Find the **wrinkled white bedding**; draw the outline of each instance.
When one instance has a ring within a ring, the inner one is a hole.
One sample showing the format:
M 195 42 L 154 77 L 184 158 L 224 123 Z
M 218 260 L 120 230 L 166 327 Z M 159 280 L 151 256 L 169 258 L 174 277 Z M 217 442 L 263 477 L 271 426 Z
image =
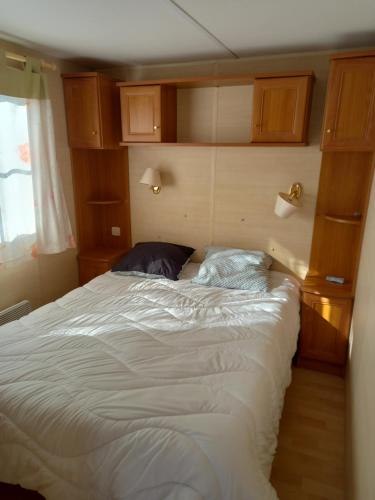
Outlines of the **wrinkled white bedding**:
M 192 284 L 187 280 L 176 282 L 117 276 L 107 273 L 23 318 L 0 328 L 0 479 L 40 491 L 48 500 L 114 499 L 141 500 L 269 500 L 278 498 L 268 480 L 285 389 L 290 380 L 290 362 L 295 349 L 299 323 L 299 296 L 297 283 L 285 274 L 272 273 L 273 290 L 260 296 L 246 291 L 211 288 Z

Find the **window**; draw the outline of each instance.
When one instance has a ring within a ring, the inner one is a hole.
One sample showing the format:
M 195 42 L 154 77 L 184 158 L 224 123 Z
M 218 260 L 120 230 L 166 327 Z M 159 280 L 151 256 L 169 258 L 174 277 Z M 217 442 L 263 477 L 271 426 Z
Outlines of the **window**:
M 13 254 L 21 252 L 24 245 L 28 245 L 30 241 L 30 236 L 36 233 L 32 172 L 30 156 L 27 105 L 27 99 L 4 96 L 0 96 L 0 244 L 3 248 L 8 244 L 14 242 L 12 250 Z

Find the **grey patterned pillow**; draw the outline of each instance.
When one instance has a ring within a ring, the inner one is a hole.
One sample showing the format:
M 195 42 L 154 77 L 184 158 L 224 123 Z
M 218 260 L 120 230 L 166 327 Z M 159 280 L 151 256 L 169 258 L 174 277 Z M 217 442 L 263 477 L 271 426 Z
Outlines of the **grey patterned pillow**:
M 268 288 L 270 273 L 265 265 L 259 264 L 254 264 L 254 255 L 248 252 L 237 249 L 217 249 L 213 252 L 208 252 L 208 256 L 201 265 L 198 274 L 192 281 L 194 283 L 211 286 L 235 289 L 241 289 L 256 292 L 266 292 Z
M 244 255 L 250 256 L 248 260 L 250 264 L 263 266 L 269 269 L 272 264 L 272 257 L 264 251 L 239 249 L 235 248 L 221 247 L 209 246 L 211 247 L 206 247 L 206 253 L 205 258 L 210 257 L 216 253 L 220 253 L 224 256 L 228 254 L 223 252 L 230 252 L 231 255 L 235 251 L 237 256 Z

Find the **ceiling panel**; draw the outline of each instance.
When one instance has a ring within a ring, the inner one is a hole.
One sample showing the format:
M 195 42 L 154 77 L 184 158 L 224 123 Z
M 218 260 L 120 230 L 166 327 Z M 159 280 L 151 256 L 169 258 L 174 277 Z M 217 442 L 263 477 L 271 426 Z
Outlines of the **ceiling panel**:
M 231 57 L 228 52 L 198 26 L 181 13 L 169 0 L 0 0 L 0 31 L 30 42 L 56 56 L 69 58 L 80 57 L 117 63 L 140 63 L 189 60 L 195 59 Z
M 31 42 L 33 46 L 58 57 L 91 61 L 99 67 L 102 61 L 111 64 L 140 64 L 200 60 L 252 55 L 375 45 L 375 0 L 160 0 L 0 0 L 0 31 L 18 40 Z
M 291 51 L 334 49 L 350 47 L 375 45 L 375 0 L 230 0 L 177 0 L 175 2 L 201 23 L 233 51 L 240 56 Z

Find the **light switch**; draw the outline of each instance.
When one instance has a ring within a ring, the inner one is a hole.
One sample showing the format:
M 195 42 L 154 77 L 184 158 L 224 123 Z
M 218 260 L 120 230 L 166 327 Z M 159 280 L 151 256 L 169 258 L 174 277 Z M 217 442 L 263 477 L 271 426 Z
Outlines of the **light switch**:
M 111 229 L 111 232 L 113 236 L 119 236 L 121 235 L 121 231 L 120 227 L 113 226 Z

